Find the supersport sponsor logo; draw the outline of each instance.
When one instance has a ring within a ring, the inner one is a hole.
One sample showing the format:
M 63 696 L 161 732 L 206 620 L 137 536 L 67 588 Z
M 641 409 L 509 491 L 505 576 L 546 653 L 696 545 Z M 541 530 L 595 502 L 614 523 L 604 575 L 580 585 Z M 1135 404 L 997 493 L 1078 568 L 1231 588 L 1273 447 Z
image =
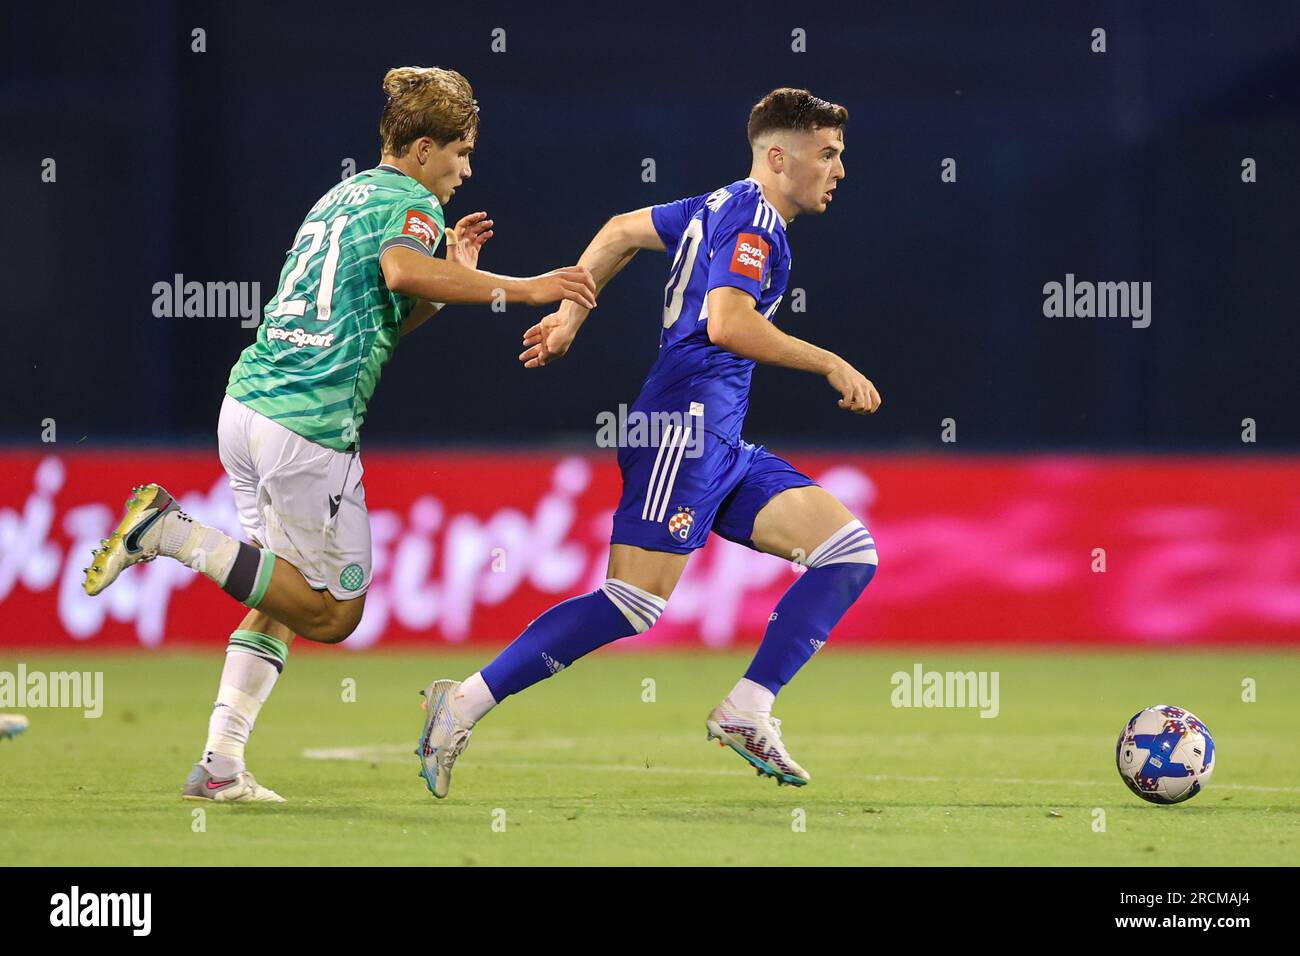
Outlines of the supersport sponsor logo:
M 309 333 L 299 328 L 267 326 L 267 341 L 284 341 L 296 348 L 309 347 L 332 347 L 335 333 Z
M 751 233 L 740 233 L 737 238 L 730 269 L 734 272 L 756 280 L 761 280 L 764 265 L 770 252 L 769 244 L 759 235 Z
M 403 234 L 412 235 L 432 251 L 440 235 L 439 228 L 434 220 L 427 214 L 417 209 L 409 209 L 407 213 Z

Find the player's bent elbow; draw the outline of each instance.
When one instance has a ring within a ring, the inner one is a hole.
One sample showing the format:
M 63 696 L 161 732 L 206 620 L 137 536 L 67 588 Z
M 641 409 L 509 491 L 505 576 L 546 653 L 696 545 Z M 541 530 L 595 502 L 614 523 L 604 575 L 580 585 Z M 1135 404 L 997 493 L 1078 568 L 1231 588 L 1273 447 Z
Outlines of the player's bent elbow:
M 629 227 L 628 214 L 624 213 L 615 215 L 608 219 L 601 230 L 609 244 L 615 246 L 621 251 L 625 252 L 629 249 L 634 248 L 632 241 L 632 231 Z
M 663 251 L 664 245 L 653 224 L 652 217 L 648 208 L 619 214 L 610 218 L 602 229 L 623 254 L 630 254 L 642 249 Z
M 385 259 L 381 266 L 385 286 L 393 293 L 405 294 L 406 290 L 403 282 L 404 278 L 400 267 Z
M 402 266 L 401 250 L 393 250 L 383 256 L 380 262 L 380 268 L 385 284 L 390 291 L 400 294 L 411 294 L 410 283 L 412 277 L 411 270 Z
M 712 344 L 725 350 L 734 351 L 750 316 L 755 314 L 753 309 L 754 301 L 746 292 L 725 286 L 712 289 L 707 294 L 707 319 L 706 330 Z
M 726 350 L 730 348 L 728 343 L 730 331 L 735 326 L 728 322 L 723 314 L 710 314 L 707 320 L 706 330 L 711 343 L 717 347 Z

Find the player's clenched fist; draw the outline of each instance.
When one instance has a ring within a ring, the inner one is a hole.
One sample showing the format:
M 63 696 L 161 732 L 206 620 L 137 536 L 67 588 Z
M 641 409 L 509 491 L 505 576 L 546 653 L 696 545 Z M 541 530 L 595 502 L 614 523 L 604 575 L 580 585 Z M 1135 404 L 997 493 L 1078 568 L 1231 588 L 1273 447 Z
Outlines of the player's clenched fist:
M 881 397 L 872 382 L 845 361 L 840 360 L 827 376 L 827 380 L 831 387 L 840 392 L 841 398 L 838 403 L 839 407 L 847 409 L 859 414 L 874 413 L 882 403 Z
M 526 280 L 525 301 L 530 305 L 540 305 L 562 300 L 569 300 L 589 310 L 596 308 L 596 286 L 589 270 L 582 266 L 572 266 L 559 269 Z

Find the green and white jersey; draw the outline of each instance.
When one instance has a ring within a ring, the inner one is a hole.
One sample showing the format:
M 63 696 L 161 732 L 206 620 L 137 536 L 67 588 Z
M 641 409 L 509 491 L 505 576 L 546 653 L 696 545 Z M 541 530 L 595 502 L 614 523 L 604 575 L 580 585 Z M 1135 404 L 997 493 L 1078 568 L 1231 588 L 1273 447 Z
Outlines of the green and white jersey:
M 312 207 L 287 254 L 276 295 L 266 306 L 255 342 L 244 350 L 232 369 L 226 394 L 312 442 L 340 451 L 356 451 L 360 428 L 382 368 L 395 351 L 402 324 L 418 300 L 388 290 L 379 267 L 381 253 L 398 244 L 432 257 L 446 228 L 440 201 L 413 178 L 386 164 L 360 173 L 334 187 Z

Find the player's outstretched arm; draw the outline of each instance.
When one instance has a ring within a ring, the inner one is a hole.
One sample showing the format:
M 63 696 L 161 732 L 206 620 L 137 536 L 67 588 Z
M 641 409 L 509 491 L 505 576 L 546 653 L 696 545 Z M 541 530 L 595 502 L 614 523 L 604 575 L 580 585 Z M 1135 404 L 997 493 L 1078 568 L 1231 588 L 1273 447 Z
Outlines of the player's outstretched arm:
M 615 216 L 606 222 L 590 242 L 579 260 L 579 265 L 589 270 L 595 282 L 597 293 L 642 249 L 664 251 L 664 244 L 653 224 L 650 206 Z M 539 367 L 557 359 L 565 354 L 590 311 L 574 300 L 563 302 L 559 309 L 526 331 L 523 340 L 525 351 L 518 356 L 527 368 Z
M 839 406 L 860 414 L 876 412 L 882 401 L 874 385 L 852 366 L 837 355 L 783 332 L 756 310 L 754 298 L 740 288 L 721 286 L 709 290 L 707 329 L 710 340 L 716 346 L 753 361 L 822 375 L 841 396 Z
M 493 220 L 487 218 L 487 212 L 476 212 L 461 218 L 455 227 L 446 231 L 444 257 L 449 261 L 457 262 L 471 269 L 477 269 L 478 261 L 482 248 L 493 235 Z M 421 300 L 411 311 L 401 327 L 400 335 L 404 336 L 416 330 L 435 314 L 442 309 L 445 303 Z
M 581 266 L 564 267 L 538 276 L 523 278 L 499 275 L 468 268 L 460 263 L 429 257 L 409 248 L 395 246 L 385 251 L 379 263 L 388 289 L 416 298 L 441 303 L 489 304 L 504 297 L 507 304 L 540 305 L 558 301 L 571 301 L 589 310 L 595 307 L 596 287 L 588 270 Z

